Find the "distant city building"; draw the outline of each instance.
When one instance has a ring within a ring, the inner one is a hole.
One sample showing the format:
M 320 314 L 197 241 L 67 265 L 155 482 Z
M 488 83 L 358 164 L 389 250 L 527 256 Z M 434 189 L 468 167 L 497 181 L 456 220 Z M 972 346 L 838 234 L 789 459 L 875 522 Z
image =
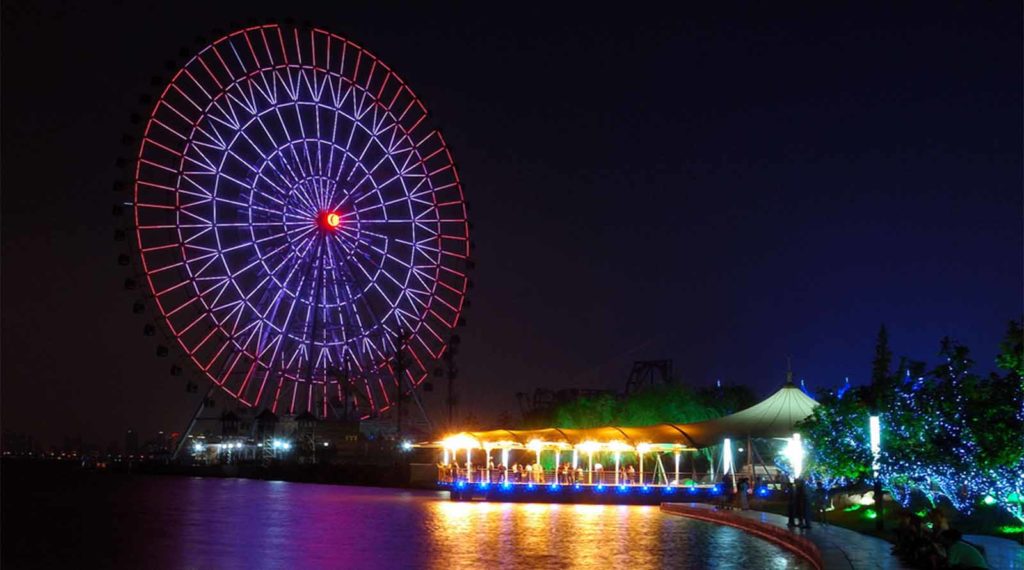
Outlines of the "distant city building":
M 235 436 L 239 434 L 239 431 L 241 420 L 238 415 L 232 412 L 226 412 L 220 417 L 221 425 L 221 430 L 222 436 Z
M 36 451 L 36 445 L 32 436 L 18 432 L 4 431 L 0 440 L 0 447 L 5 455 L 27 455 Z
M 139 451 L 139 440 L 137 432 L 132 429 L 128 429 L 125 438 L 125 453 L 129 455 L 136 455 Z

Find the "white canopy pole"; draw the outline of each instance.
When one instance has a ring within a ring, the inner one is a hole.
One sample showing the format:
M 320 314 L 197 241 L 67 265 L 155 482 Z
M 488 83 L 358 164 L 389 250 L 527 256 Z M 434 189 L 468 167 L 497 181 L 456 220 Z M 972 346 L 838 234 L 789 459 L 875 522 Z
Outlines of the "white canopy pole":
M 645 485 L 644 472 L 644 454 L 649 450 L 650 446 L 645 443 L 641 443 L 636 446 L 637 453 L 639 458 L 639 483 L 643 486 Z
M 680 474 L 680 468 L 681 452 L 677 449 L 674 454 L 675 468 L 675 485 L 679 486 Z
M 614 455 L 615 465 L 615 485 L 618 486 L 620 481 L 620 462 L 621 452 L 616 451 Z

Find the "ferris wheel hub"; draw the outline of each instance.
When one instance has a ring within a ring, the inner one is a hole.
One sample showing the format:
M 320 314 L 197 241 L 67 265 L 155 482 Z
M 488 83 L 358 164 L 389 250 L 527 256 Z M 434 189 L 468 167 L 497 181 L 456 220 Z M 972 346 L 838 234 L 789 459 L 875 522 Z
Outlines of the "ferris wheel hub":
M 343 220 L 341 214 L 335 211 L 327 210 L 320 213 L 317 220 L 318 225 L 325 230 L 330 231 L 335 231 L 340 229 Z

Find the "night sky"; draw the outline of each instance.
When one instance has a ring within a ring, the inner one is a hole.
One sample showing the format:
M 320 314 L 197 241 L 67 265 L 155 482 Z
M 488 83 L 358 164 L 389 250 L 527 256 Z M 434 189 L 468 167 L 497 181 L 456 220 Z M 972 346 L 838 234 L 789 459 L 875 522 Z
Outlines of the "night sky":
M 541 387 L 622 387 L 633 359 L 673 358 L 678 375 L 688 384 L 743 383 L 766 395 L 783 380 L 788 354 L 797 375 L 814 388 L 867 381 L 878 325 L 887 324 L 894 353 L 934 361 L 940 337 L 951 335 L 973 348 L 981 370 L 988 371 L 1007 321 L 1022 315 L 1022 18 L 1020 2 L 904 5 L 838 9 L 813 5 L 673 13 L 629 3 L 613 11 L 546 7 L 309 2 L 239 3 L 236 11 L 219 2 L 45 3 L 4 1 L 2 45 L 2 427 L 57 442 L 66 434 L 101 443 L 120 441 L 127 426 L 147 433 L 182 429 L 196 400 L 155 354 L 156 340 L 140 334 L 147 317 L 132 314 L 117 256 L 128 248 L 113 241 L 115 158 L 132 154 L 120 141 L 153 75 L 168 77 L 163 64 L 202 37 L 252 18 L 310 20 L 363 45 L 395 69 L 423 99 L 454 150 L 471 209 L 477 266 L 460 357 L 462 406 L 487 419 L 518 410 L 514 393 Z M 443 389 L 427 396 L 438 407 Z

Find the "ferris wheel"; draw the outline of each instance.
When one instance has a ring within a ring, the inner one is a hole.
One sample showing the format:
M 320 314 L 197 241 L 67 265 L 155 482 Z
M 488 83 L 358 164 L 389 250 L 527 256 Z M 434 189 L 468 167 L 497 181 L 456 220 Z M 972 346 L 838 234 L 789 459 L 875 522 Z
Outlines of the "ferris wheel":
M 236 31 L 203 47 L 175 73 L 149 112 L 135 162 L 132 203 L 138 260 L 162 323 L 196 370 L 243 404 L 288 414 L 307 412 L 326 418 L 353 411 L 363 418 L 380 413 L 421 384 L 447 350 L 465 304 L 469 258 L 469 227 L 461 184 L 450 151 L 440 133 L 428 126 L 426 108 L 396 72 L 363 48 L 326 30 L 263 24 Z

